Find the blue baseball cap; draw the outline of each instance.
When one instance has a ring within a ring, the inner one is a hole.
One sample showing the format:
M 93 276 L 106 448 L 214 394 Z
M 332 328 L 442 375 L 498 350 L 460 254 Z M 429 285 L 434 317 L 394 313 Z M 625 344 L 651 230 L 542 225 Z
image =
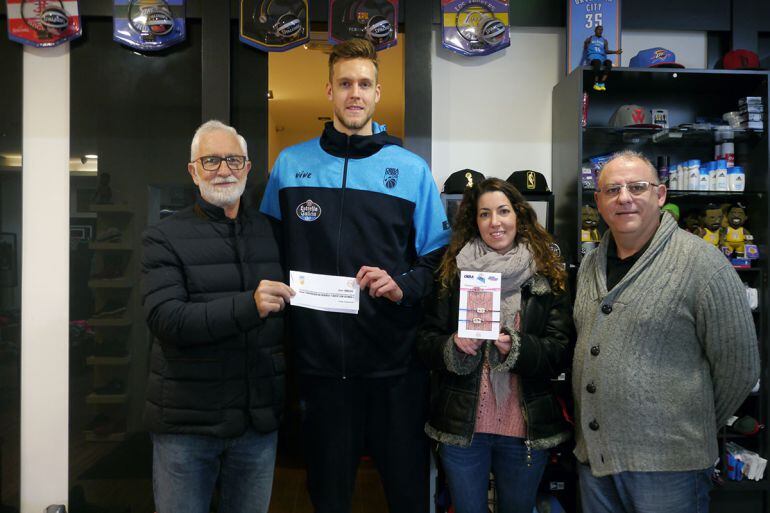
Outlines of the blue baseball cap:
M 686 67 L 676 62 L 676 57 L 674 53 L 666 48 L 656 47 L 639 51 L 635 57 L 632 57 L 629 63 L 629 67 L 645 68 L 654 67 L 666 67 L 683 68 Z

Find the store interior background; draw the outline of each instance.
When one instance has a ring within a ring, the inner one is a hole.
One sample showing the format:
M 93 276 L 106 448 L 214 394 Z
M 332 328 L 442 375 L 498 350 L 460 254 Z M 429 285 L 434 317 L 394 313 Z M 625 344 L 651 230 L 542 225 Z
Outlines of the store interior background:
M 382 53 L 383 100 L 375 116 L 430 163 L 439 190 L 450 172 L 469 167 L 502 179 L 518 169 L 538 169 L 549 179 L 558 171 L 551 167 L 552 89 L 565 75 L 564 2 L 520 1 L 521 17 L 512 16 L 511 47 L 490 56 L 470 59 L 441 48 L 435 9 L 427 62 L 421 64 L 427 74 L 430 101 L 422 109 L 430 115 L 417 130 L 407 104 L 424 102 L 407 83 L 424 77 L 406 73 L 404 51 L 411 35 L 408 19 L 399 45 Z M 51 105 L 51 116 L 66 113 L 71 118 L 71 177 L 70 200 L 71 225 L 97 227 L 100 217 L 79 215 L 96 187 L 96 169 L 112 169 L 115 192 L 138 206 L 130 222 L 132 254 L 127 265 L 137 277 L 140 232 L 164 206 L 181 206 L 190 199 L 191 183 L 184 168 L 193 130 L 201 122 L 203 75 L 200 20 L 188 20 L 189 42 L 158 57 L 140 57 L 110 41 L 111 22 L 97 2 L 82 0 L 81 10 L 100 13 L 85 20 L 83 39 L 71 45 L 71 107 L 64 112 Z M 325 97 L 326 57 L 321 51 L 301 49 L 267 56 L 245 46 L 232 36 L 230 122 L 245 134 L 255 166 L 251 182 L 262 183 L 277 152 L 286 145 L 317 136 L 331 109 Z M 672 49 L 687 68 L 711 68 L 738 36 L 729 33 L 732 14 L 744 4 L 746 16 L 731 23 L 759 24 L 761 1 L 721 0 L 669 2 L 624 0 L 623 37 L 622 66 L 641 49 L 657 46 Z M 82 431 L 95 415 L 94 407 L 81 401 L 85 389 L 94 385 L 93 369 L 70 366 L 70 419 L 60 421 L 60 431 L 68 428 L 70 485 L 81 485 L 88 501 L 113 512 L 130 496 L 132 511 L 145 511 L 150 492 L 147 468 L 94 479 L 93 466 L 125 470 L 139 456 L 147 464 L 147 439 L 133 447 L 118 441 L 87 450 Z M 0 85 L 0 209 L 0 232 L 17 234 L 16 260 L 22 263 L 22 168 L 17 156 L 21 154 L 21 47 L 1 34 L 0 59 L 7 73 Z M 2 329 L 0 357 L 0 505 L 17 511 L 19 504 L 19 410 L 20 326 L 16 324 Z M 79 288 L 94 270 L 89 260 L 78 270 L 72 255 L 51 255 L 56 263 L 70 262 L 72 299 L 62 310 L 97 309 L 105 297 L 78 300 Z M 129 399 L 128 431 L 139 434 L 145 366 L 140 357 L 132 365 L 126 385 L 134 392 Z M 275 496 L 302 509 L 307 503 L 300 473 L 279 474 L 275 485 L 285 487 Z M 366 467 L 357 502 L 360 511 L 383 511 L 374 471 Z M 142 326 L 138 290 L 130 292 L 131 315 L 136 319 L 130 336 L 133 344 L 147 344 L 149 337 Z M 20 284 L 0 287 L 0 311 L 17 312 L 21 305 Z M 770 64 L 770 28 L 750 28 L 765 68 Z M 120 64 L 131 59 L 144 70 L 136 76 L 122 74 Z M 91 151 L 99 154 L 98 166 L 80 159 Z M 47 223 L 45 211 L 25 222 Z M 275 98 L 268 103 L 262 95 L 272 89 Z M 200 11 L 200 2 L 190 1 L 191 9 Z M 70 340 L 53 341 L 67 346 Z

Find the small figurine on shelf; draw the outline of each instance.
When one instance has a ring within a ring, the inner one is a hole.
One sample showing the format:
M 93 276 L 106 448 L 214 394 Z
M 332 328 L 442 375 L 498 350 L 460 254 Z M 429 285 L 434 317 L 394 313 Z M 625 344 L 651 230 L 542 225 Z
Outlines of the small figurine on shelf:
M 703 230 L 702 238 L 716 247 L 719 247 L 720 235 L 720 229 L 722 224 L 723 212 L 721 208 L 714 204 L 708 204 L 703 211 L 700 218 L 700 223 Z
M 720 244 L 725 255 L 729 258 L 735 256 L 731 260 L 734 266 L 739 267 L 750 267 L 749 260 L 759 258 L 757 247 L 753 242 L 753 235 L 743 226 L 748 218 L 743 205 L 739 203 L 729 209 L 727 216 L 727 226 L 721 230 Z
M 593 67 L 594 75 L 594 82 L 593 89 L 597 91 L 606 91 L 605 83 L 611 70 L 612 62 L 606 57 L 610 54 L 621 54 L 623 50 L 609 50 L 608 41 L 602 36 L 603 32 L 603 25 L 596 25 L 593 37 L 589 36 L 584 42 L 584 58 L 586 63 Z
M 581 225 L 581 248 L 580 252 L 582 257 L 597 246 L 601 239 L 598 229 L 599 219 L 599 213 L 597 209 L 590 205 L 583 205 L 581 213 L 582 218 Z
M 661 207 L 661 212 L 669 212 L 673 216 L 677 223 L 679 223 L 680 217 L 680 210 L 678 205 L 672 203 L 668 203 Z
M 705 234 L 705 232 L 701 226 L 700 223 L 699 215 L 691 212 L 683 218 L 683 228 L 687 231 L 697 236 L 702 238 Z
M 110 185 L 111 177 L 109 173 L 103 172 L 99 174 L 99 182 L 96 190 L 92 198 L 92 204 L 112 204 L 112 193 Z

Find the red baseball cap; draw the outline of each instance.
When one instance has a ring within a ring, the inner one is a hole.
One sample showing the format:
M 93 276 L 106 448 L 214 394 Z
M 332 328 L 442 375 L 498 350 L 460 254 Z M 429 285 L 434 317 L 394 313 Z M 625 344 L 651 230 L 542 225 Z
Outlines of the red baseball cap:
M 741 69 L 753 70 L 760 69 L 760 62 L 757 53 L 744 49 L 738 49 L 728 52 L 723 58 L 723 68 L 736 70 Z

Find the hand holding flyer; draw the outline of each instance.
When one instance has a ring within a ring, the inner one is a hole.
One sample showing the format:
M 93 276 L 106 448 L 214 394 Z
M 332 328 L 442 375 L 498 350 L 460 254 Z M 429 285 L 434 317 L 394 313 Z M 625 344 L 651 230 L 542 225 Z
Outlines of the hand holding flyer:
M 473 271 L 461 271 L 459 308 L 458 321 L 458 336 L 466 338 L 497 340 L 500 333 L 500 292 L 501 274 Z

